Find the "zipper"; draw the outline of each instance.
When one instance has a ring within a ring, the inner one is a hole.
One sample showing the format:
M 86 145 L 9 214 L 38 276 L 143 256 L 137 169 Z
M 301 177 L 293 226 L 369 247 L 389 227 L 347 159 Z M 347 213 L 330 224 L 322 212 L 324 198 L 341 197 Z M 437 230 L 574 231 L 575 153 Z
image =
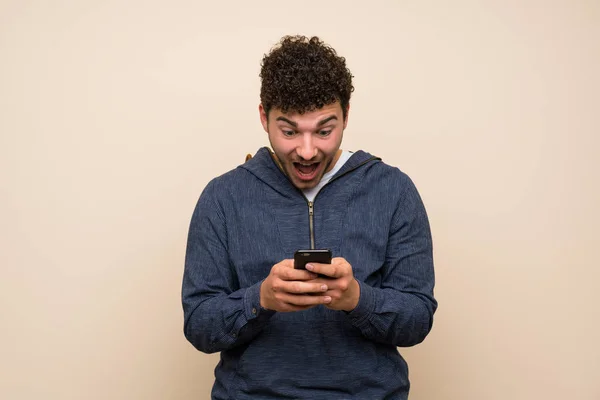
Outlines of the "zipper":
M 314 238 L 314 209 L 314 203 L 310 201 L 308 201 L 309 211 L 309 219 L 310 239 L 310 249 L 315 249 Z
M 307 202 L 309 210 L 309 223 L 310 245 L 310 249 L 315 249 L 314 230 L 314 201 L 310 201 L 306 197 L 302 191 L 300 191 L 303 196 Z M 322 187 L 316 195 L 314 200 L 316 200 L 316 198 L 323 189 L 323 188 L 339 178 L 374 160 L 379 160 L 382 158 L 376 157 L 372 157 L 358 165 L 333 178 Z

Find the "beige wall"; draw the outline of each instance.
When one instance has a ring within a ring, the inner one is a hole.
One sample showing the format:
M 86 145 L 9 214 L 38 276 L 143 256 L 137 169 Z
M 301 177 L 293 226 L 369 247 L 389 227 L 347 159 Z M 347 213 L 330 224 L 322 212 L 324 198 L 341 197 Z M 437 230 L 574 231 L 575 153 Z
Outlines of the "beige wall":
M 344 148 L 368 150 L 407 172 L 417 184 L 427 206 L 434 233 L 439 308 L 433 332 L 422 345 L 406 350 L 413 384 L 412 400 L 600 399 L 600 354 L 598 230 L 600 223 L 600 136 L 600 7 L 598 1 L 439 1 L 299 2 L 284 7 L 280 1 L 258 2 L 144 1 L 0 1 L 0 399 L 208 399 L 216 357 L 198 353 L 183 339 L 180 288 L 188 223 L 198 195 L 209 179 L 234 167 L 267 142 L 258 120 L 259 59 L 283 33 L 319 34 L 345 56 L 355 76 L 355 91 Z

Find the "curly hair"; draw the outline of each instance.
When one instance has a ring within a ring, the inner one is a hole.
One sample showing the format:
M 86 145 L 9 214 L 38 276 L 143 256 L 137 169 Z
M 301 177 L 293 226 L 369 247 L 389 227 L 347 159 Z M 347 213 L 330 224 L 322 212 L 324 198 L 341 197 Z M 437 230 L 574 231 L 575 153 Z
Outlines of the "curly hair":
M 283 112 L 297 112 L 301 114 L 319 109 L 326 105 L 339 101 L 345 118 L 351 94 L 354 90 L 352 83 L 352 74 L 346 66 L 345 58 L 338 56 L 334 49 L 315 36 L 310 38 L 299 36 L 284 36 L 271 52 L 263 57 L 260 74 L 261 82 L 260 99 L 266 114 L 273 108 L 279 109 Z

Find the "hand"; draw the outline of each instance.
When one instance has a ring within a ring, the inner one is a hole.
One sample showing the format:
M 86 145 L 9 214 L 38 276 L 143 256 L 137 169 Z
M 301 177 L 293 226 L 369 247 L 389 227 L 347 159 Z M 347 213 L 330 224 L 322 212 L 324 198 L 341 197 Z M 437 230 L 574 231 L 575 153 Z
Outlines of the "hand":
M 324 294 L 329 288 L 325 282 L 308 282 L 313 281 L 317 278 L 317 274 L 304 270 L 294 269 L 294 260 L 287 259 L 273 266 L 268 276 L 262 283 L 260 289 L 260 304 L 262 308 L 278 311 L 288 312 L 305 310 L 320 304 L 326 304 L 332 301 L 331 296 Z M 305 294 L 311 294 L 309 297 Z
M 325 307 L 336 310 L 352 311 L 358 304 L 360 296 L 360 287 L 353 275 L 352 266 L 343 258 L 339 257 L 333 259 L 331 264 L 309 263 L 306 267 L 309 271 L 327 276 L 315 279 L 310 283 L 326 284 L 329 288 L 324 294 L 332 299 Z

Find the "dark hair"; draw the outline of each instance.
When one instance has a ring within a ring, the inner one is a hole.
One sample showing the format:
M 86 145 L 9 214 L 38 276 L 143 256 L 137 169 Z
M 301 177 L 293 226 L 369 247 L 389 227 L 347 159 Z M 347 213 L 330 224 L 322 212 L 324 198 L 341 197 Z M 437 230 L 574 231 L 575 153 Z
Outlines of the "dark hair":
M 297 112 L 301 114 L 319 109 L 326 105 L 339 101 L 345 118 L 348 105 L 354 88 L 352 84 L 352 75 L 346 66 L 345 58 L 338 56 L 335 50 L 316 37 L 308 38 L 304 36 L 284 36 L 271 52 L 263 57 L 260 74 L 261 82 L 260 100 L 267 115 L 272 108 L 280 109 L 283 113 L 292 112 Z

